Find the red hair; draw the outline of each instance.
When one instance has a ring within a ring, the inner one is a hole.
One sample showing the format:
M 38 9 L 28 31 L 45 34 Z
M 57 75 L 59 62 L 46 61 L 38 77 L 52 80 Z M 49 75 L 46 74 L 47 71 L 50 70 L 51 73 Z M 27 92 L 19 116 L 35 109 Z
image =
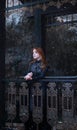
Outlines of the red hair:
M 46 66 L 47 65 L 45 56 L 43 51 L 42 48 L 38 47 L 39 48 L 33 48 L 33 51 L 35 49 L 39 54 L 41 56 L 42 64 L 43 62 L 42 68 L 45 68 Z

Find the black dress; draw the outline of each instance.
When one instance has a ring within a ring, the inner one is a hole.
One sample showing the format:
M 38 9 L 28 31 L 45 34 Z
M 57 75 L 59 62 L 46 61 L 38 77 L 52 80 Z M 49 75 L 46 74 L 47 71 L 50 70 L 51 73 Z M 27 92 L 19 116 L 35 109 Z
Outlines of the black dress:
M 32 80 L 36 79 L 34 80 L 42 78 L 46 75 L 47 69 L 47 67 L 43 69 L 42 66 L 42 62 L 40 61 L 36 61 L 32 63 L 29 65 L 28 73 L 31 72 L 33 73 L 32 79 L 34 79 Z

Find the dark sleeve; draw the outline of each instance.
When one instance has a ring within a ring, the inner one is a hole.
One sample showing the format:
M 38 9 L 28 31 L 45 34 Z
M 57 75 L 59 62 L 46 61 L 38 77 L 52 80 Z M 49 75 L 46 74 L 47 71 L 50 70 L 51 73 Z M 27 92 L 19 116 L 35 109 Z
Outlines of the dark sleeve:
M 42 68 L 40 73 L 35 75 L 34 73 L 33 77 L 33 81 L 35 78 L 35 80 L 40 79 L 45 77 L 46 73 L 48 70 L 47 66 L 44 70 Z
M 30 72 L 31 72 L 31 65 L 29 64 L 27 68 L 26 73 L 23 74 L 26 75 Z
M 28 68 L 27 73 L 31 72 L 31 64 L 29 64 Z

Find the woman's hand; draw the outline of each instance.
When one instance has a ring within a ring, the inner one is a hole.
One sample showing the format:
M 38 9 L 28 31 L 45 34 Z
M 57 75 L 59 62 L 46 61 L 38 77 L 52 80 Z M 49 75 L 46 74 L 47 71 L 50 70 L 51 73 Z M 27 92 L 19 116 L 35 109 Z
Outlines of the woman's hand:
M 32 80 L 33 73 L 31 72 L 29 73 L 25 76 L 24 75 L 24 79 L 28 80 Z

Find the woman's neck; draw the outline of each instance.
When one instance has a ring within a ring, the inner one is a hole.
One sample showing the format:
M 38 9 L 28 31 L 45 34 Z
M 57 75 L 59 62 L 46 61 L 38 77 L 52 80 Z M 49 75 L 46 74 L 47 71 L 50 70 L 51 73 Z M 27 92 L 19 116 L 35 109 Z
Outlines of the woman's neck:
M 41 61 L 41 60 L 40 56 L 36 61 Z

